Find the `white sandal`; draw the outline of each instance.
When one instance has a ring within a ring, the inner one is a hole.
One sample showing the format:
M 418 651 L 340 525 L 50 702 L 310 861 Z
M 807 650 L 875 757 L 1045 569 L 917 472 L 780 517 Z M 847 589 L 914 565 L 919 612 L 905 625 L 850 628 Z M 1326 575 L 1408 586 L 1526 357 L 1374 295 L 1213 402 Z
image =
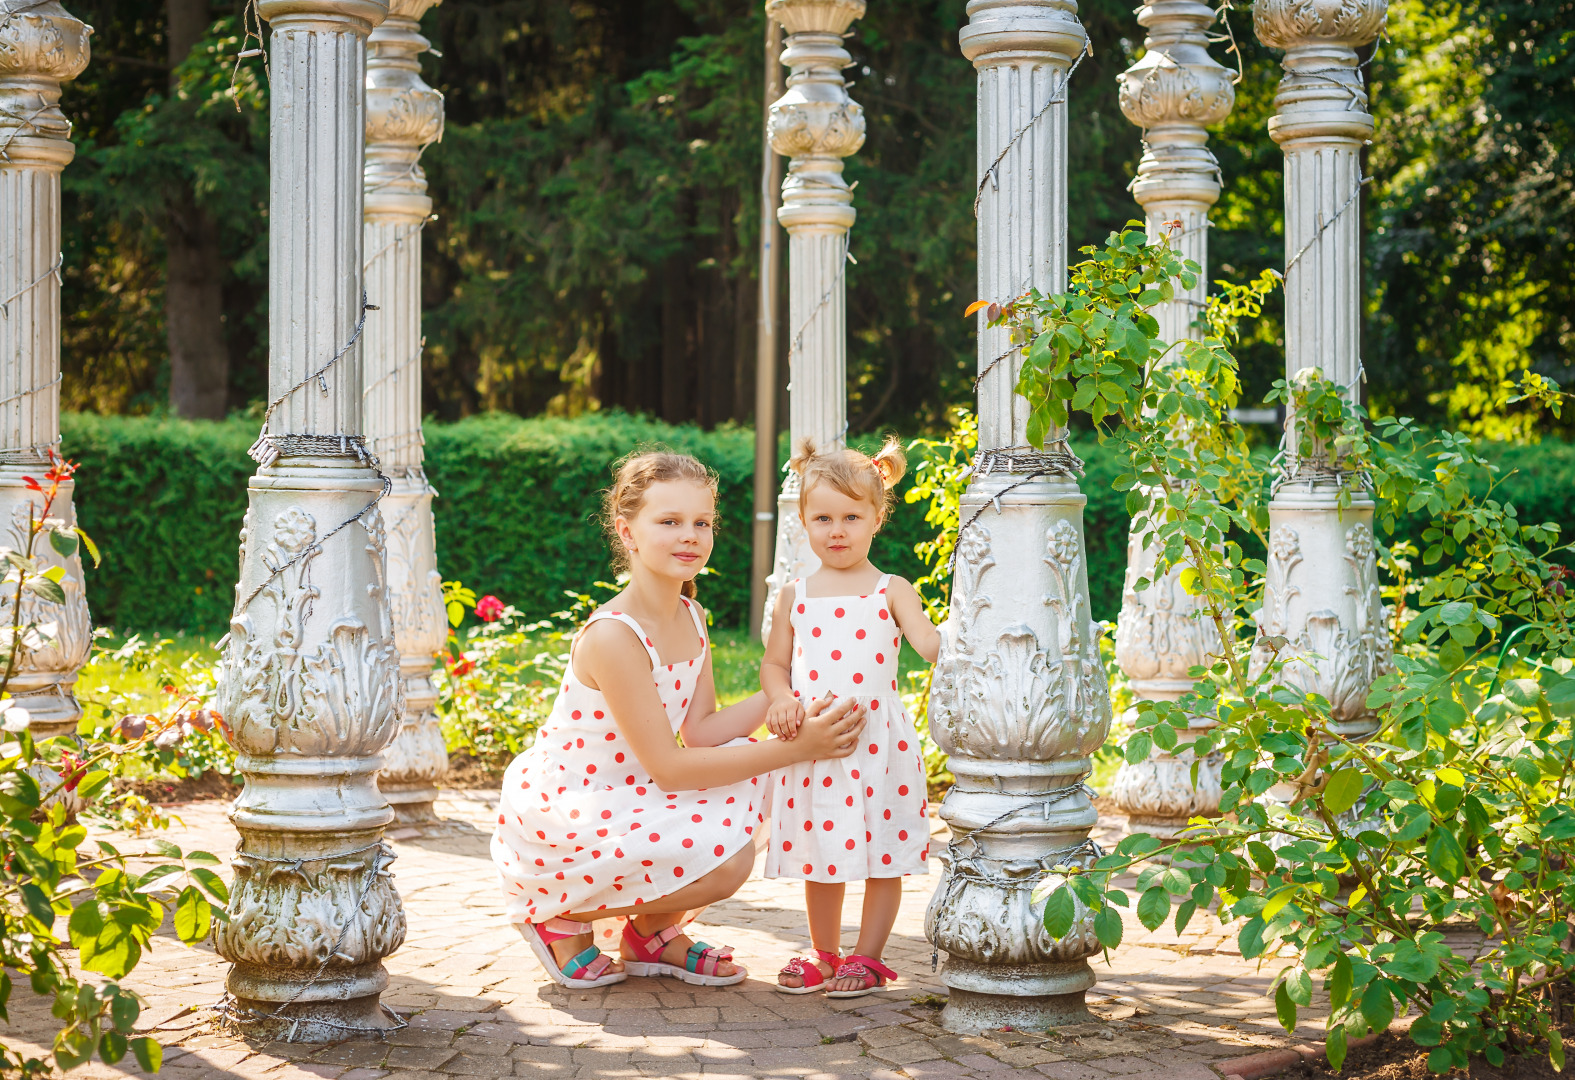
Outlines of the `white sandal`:
M 607 972 L 614 961 L 593 944 L 560 965 L 549 946 L 554 942 L 592 933 L 590 924 L 559 918 L 554 918 L 540 924 L 522 923 L 518 928 L 548 975 L 558 985 L 573 989 L 587 989 L 607 986 L 626 981 L 628 971 Z

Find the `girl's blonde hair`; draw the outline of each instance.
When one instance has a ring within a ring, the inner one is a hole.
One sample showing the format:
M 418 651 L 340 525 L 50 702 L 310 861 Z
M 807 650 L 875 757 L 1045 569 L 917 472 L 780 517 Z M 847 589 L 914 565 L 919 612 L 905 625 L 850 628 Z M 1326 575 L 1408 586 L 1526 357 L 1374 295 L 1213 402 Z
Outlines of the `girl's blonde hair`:
M 847 497 L 867 501 L 877 509 L 878 525 L 883 525 L 889 514 L 891 503 L 890 493 L 905 473 L 906 463 L 899 439 L 889 437 L 874 458 L 850 447 L 819 454 L 810 438 L 803 439 L 797 455 L 789 462 L 789 467 L 802 478 L 799 502 L 801 519 L 805 499 L 814 486 L 828 484 Z
M 718 477 L 694 457 L 666 451 L 647 451 L 631 454 L 616 464 L 612 485 L 603 493 L 603 525 L 610 544 L 615 572 L 624 572 L 630 568 L 629 554 L 617 533 L 616 522 L 619 516 L 631 521 L 643 507 L 648 490 L 656 483 L 686 481 L 706 487 L 715 501 L 718 490 Z M 696 595 L 694 580 L 683 584 L 683 595 L 692 598 Z

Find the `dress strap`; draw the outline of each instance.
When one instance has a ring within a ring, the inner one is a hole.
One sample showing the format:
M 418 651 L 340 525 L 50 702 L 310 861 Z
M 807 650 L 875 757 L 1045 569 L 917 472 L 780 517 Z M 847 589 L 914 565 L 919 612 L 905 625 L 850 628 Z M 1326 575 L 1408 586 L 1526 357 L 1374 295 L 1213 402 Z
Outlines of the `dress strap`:
M 605 619 L 612 619 L 618 621 L 631 628 L 635 633 L 646 650 L 653 669 L 659 665 L 660 659 L 651 639 L 637 621 L 629 613 L 602 608 L 593 613 L 581 629 L 581 633 L 594 622 Z
M 705 621 L 701 614 L 701 607 L 687 597 L 681 597 L 682 601 L 686 606 L 694 622 L 702 644 L 702 657 L 709 646 L 709 641 Z
M 886 593 L 890 580 L 893 575 L 889 573 L 885 573 L 881 575 L 876 584 L 875 595 L 880 595 Z

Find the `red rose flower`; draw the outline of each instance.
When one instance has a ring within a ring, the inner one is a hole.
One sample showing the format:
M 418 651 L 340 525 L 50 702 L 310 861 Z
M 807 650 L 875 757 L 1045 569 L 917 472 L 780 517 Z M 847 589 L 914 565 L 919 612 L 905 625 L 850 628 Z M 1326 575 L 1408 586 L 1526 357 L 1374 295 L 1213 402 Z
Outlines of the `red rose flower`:
M 496 621 L 504 613 L 504 605 L 496 596 L 489 594 L 480 598 L 475 605 L 475 614 L 482 620 L 486 622 Z

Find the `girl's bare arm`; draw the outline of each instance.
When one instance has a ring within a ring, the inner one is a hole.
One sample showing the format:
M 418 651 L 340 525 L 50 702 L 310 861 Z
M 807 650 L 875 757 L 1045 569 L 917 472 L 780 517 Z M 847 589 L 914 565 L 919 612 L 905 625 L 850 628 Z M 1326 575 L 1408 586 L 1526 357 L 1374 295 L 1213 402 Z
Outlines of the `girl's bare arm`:
M 650 675 L 650 658 L 634 632 L 623 624 L 609 620 L 591 624 L 577 641 L 571 660 L 577 677 L 592 689 L 600 689 L 608 701 L 615 722 L 642 765 L 659 787 L 670 792 L 731 785 L 797 762 L 822 757 L 846 757 L 855 751 L 864 722 L 863 709 L 847 707 L 851 700 L 831 706 L 829 701 L 814 703 L 811 719 L 805 722 L 798 738 L 789 742 L 774 740 L 734 747 L 679 747 Z
M 714 747 L 721 746 L 737 738 L 750 736 L 761 728 L 765 722 L 766 700 L 763 694 L 757 693 L 726 708 L 717 708 L 711 655 L 708 655 L 697 684 L 681 732 L 686 747 Z
M 911 645 L 928 663 L 934 663 L 938 656 L 940 641 L 939 633 L 926 614 L 923 603 L 913 586 L 906 579 L 894 576 L 889 581 L 887 591 L 888 605 L 896 622 Z

